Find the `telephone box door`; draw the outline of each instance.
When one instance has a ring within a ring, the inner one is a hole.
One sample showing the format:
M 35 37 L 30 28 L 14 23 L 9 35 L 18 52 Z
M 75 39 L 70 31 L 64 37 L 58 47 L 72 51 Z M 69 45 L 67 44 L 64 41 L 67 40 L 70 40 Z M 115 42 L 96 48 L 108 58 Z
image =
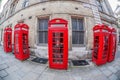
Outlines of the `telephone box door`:
M 106 63 L 107 61 L 108 54 L 109 42 L 109 28 L 107 26 L 103 25 L 97 25 L 93 28 L 94 34 L 94 44 L 93 48 L 92 61 L 97 65 L 101 65 Z
M 29 54 L 28 41 L 28 32 L 29 28 L 26 24 L 20 23 L 15 26 L 14 37 L 14 49 L 15 57 L 20 60 L 24 60 L 29 58 Z
M 49 41 L 48 40 L 49 54 L 49 66 L 50 68 L 61 69 L 67 69 L 68 59 L 68 32 L 67 25 L 67 21 L 66 21 L 62 19 L 56 18 L 58 19 L 54 19 L 49 22 L 49 29 L 48 33 L 49 33 L 48 37 Z
M 12 30 L 9 26 L 8 28 L 5 28 L 4 33 L 4 51 L 7 52 L 12 52 Z
M 109 49 L 108 62 L 109 62 L 113 61 L 115 57 L 116 49 L 116 44 L 117 36 L 115 28 L 114 28 L 110 29 L 109 44 L 110 46 L 109 45 Z

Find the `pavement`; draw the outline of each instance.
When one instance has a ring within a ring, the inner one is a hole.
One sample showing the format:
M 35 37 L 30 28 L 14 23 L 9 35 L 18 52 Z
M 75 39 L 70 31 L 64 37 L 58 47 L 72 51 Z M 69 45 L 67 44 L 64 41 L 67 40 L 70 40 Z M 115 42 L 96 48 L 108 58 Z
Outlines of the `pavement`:
M 113 62 L 105 64 L 106 65 L 98 66 L 95 65 L 89 60 L 90 65 L 85 66 L 77 67 L 70 65 L 69 66 L 68 70 L 61 70 L 49 69 L 48 64 L 41 64 L 33 62 L 29 59 L 24 61 L 20 61 L 16 59 L 12 53 L 5 53 L 2 46 L 0 46 L 0 80 L 120 80 L 120 57 L 117 56 L 120 56 L 120 47 L 117 48 L 119 48 L 116 55 L 117 55 L 116 58 Z

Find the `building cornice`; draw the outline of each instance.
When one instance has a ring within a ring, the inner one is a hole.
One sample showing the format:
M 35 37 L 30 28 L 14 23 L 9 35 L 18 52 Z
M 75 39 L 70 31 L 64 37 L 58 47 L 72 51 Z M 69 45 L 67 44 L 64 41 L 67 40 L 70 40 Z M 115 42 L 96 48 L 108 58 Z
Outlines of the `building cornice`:
M 53 2 L 51 1 L 42 1 L 44 2 L 40 2 L 32 4 L 26 7 L 19 10 L 15 12 L 9 16 L 4 20 L 0 23 L 0 26 L 2 24 L 10 18 L 12 17 L 21 11 L 31 7 L 42 3 L 49 2 Z M 78 2 L 87 4 L 97 7 L 97 6 L 88 2 L 80 1 L 75 1 L 73 2 Z M 67 0 L 70 1 L 74 1 L 72 0 Z M 110 15 L 110 16 L 114 17 L 111 15 Z M 107 15 L 108 15 L 108 14 L 107 13 Z

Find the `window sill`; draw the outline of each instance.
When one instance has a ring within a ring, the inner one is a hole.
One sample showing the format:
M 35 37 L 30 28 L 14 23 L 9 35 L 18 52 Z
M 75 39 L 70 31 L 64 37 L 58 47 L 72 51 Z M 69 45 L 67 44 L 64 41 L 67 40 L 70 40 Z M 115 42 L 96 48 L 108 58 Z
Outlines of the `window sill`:
M 72 47 L 87 47 L 83 44 L 72 44 Z
M 46 47 L 48 46 L 47 42 L 46 44 L 37 44 L 37 46 L 41 46 Z

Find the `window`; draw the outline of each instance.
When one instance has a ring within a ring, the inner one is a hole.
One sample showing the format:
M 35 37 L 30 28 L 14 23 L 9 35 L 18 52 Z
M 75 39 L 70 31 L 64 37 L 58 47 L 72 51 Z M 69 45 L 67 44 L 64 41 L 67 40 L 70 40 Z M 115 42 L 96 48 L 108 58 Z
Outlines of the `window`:
M 2 37 L 3 33 L 3 29 L 1 29 L 1 42 L 3 39 L 3 35 Z
M 118 20 L 118 23 L 120 23 L 120 17 Z
M 13 0 L 13 1 L 10 7 L 11 11 L 10 9 L 10 15 L 14 13 L 19 0 Z
M 13 4 L 11 8 L 11 14 L 15 12 L 15 4 Z
M 23 8 L 27 7 L 29 4 L 29 0 L 24 0 L 23 4 L 22 5 Z
M 39 22 L 38 29 L 38 43 L 43 44 L 47 43 L 48 41 L 48 23 L 49 19 L 48 18 L 44 18 L 42 19 L 38 19 L 38 24 Z
M 102 8 L 101 0 L 96 0 L 96 5 L 97 3 L 98 9 L 99 11 L 103 11 L 103 6 Z
M 79 18 L 72 18 L 72 44 L 84 44 L 84 32 L 83 23 L 83 19 Z
M 5 19 L 7 16 L 7 12 L 9 11 L 6 11 L 5 15 Z
M 44 2 L 49 0 L 40 0 L 40 2 Z
M 19 0 L 14 0 L 10 7 L 11 11 L 10 9 L 10 14 L 13 14 L 15 11 L 17 4 Z
M 120 32 L 119 34 L 119 44 L 120 42 Z
M 19 23 L 24 23 L 24 19 L 17 21 Z

